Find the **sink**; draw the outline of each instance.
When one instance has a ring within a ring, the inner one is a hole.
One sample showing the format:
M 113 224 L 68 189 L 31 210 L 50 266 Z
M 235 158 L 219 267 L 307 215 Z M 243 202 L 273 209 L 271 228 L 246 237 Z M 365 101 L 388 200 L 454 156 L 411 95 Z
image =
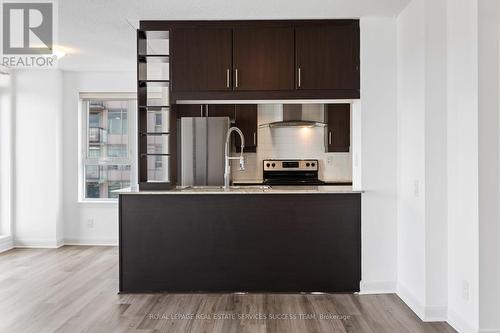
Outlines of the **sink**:
M 181 191 L 196 192 L 207 192 L 222 191 L 224 187 L 220 186 L 187 186 L 185 187 L 181 187 L 180 189 Z
M 267 185 L 239 185 L 237 186 L 230 186 L 230 189 L 250 189 L 248 190 L 254 189 L 263 190 L 267 190 L 271 188 L 271 186 Z
M 203 192 L 220 192 L 225 191 L 224 186 L 186 186 L 177 188 L 182 191 Z M 250 185 L 248 186 L 230 186 L 228 190 L 229 191 L 254 192 L 258 192 L 272 189 L 271 187 L 266 185 Z

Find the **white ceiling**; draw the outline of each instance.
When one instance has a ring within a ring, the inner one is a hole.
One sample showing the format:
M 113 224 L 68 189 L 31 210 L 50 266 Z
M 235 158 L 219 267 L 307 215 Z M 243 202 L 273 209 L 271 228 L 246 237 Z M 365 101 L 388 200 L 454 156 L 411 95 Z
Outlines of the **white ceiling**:
M 59 63 L 61 69 L 79 71 L 112 71 L 135 70 L 136 35 L 135 30 L 139 20 L 151 19 L 170 20 L 193 19 L 296 19 L 319 18 L 357 18 L 367 16 L 397 16 L 410 0 L 254 0 L 250 1 L 238 0 L 97 0 L 59 0 L 59 35 L 58 44 L 69 49 L 68 54 Z

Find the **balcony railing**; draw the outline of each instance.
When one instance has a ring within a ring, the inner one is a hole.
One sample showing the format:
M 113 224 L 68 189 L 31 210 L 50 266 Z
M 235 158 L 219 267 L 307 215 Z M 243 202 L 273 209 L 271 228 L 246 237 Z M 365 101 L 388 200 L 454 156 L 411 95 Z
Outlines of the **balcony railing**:
M 100 144 L 107 143 L 107 131 L 102 128 L 98 127 L 89 127 L 89 132 L 88 136 L 89 142 L 94 144 L 98 143 Z

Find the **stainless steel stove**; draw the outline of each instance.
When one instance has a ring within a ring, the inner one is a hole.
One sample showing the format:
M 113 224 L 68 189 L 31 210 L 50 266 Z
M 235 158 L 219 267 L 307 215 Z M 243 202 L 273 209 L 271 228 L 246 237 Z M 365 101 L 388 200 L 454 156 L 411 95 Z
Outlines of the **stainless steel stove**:
M 310 159 L 295 160 L 263 160 L 263 183 L 266 185 L 288 185 L 292 186 L 307 185 L 324 185 L 325 183 L 318 178 L 319 165 L 318 160 Z

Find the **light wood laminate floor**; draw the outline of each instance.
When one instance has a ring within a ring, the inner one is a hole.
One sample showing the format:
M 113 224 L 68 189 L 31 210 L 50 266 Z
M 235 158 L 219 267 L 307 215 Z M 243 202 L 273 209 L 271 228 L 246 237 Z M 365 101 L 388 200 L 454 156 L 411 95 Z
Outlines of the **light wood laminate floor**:
M 0 254 L 0 332 L 18 333 L 23 332 L 191 332 L 321 332 L 455 332 L 450 326 L 444 323 L 424 323 L 395 295 L 366 295 L 332 294 L 325 295 L 277 294 L 138 294 L 118 295 L 118 249 L 114 247 L 89 247 L 65 246 L 59 249 L 16 249 Z

